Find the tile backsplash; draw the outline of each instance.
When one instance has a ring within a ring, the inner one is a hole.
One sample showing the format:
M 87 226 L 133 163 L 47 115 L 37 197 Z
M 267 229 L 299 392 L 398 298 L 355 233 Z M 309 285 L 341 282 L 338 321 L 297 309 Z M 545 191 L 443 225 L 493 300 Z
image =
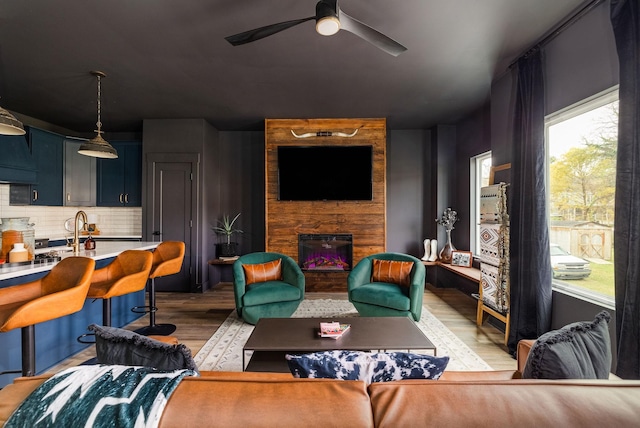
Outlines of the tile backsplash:
M 0 184 L 0 217 L 29 217 L 29 222 L 34 224 L 35 238 L 63 239 L 68 232 L 64 228 L 65 221 L 70 218 L 74 218 L 78 210 L 83 210 L 90 218 L 90 223 L 94 218 L 101 235 L 114 236 L 142 236 L 142 207 L 74 207 L 70 206 L 58 207 L 24 206 L 9 206 L 9 184 Z

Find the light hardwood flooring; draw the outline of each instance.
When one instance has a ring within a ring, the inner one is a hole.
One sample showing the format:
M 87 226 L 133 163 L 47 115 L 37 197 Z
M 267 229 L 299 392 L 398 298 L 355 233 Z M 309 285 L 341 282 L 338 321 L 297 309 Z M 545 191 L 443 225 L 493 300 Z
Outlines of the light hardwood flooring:
M 193 356 L 197 353 L 235 307 L 232 287 L 232 283 L 221 283 L 204 293 L 200 294 L 158 292 L 156 302 L 159 309 L 156 315 L 156 323 L 171 323 L 176 325 L 177 329 L 173 335 L 192 350 Z M 423 303 L 435 316 L 495 370 L 511 370 L 516 368 L 516 362 L 508 353 L 504 342 L 504 334 L 487 322 L 481 327 L 477 327 L 475 322 L 476 312 L 476 301 L 455 289 L 438 289 L 427 285 Z M 95 350 L 93 346 L 61 362 L 47 372 L 54 372 L 76 365 L 95 357 Z M 309 292 L 304 297 L 310 299 L 347 299 L 346 292 L 339 293 Z M 147 325 L 150 318 L 146 315 L 125 327 L 131 330 Z

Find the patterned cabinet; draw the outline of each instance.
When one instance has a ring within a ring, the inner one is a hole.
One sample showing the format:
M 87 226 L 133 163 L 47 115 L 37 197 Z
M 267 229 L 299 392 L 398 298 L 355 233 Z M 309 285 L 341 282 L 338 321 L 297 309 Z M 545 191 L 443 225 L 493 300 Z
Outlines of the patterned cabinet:
M 507 209 L 506 192 L 507 184 L 501 183 L 481 188 L 481 197 L 480 216 L 481 220 L 480 231 L 481 280 L 477 312 L 477 326 L 483 325 L 487 315 L 491 315 L 505 323 L 505 345 L 508 339 L 509 330 L 509 223 Z

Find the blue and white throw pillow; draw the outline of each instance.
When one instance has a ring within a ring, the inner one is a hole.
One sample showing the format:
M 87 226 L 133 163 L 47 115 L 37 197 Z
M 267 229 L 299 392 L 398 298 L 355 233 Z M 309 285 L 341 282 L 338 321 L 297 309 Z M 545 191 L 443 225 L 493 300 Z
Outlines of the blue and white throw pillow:
M 350 351 L 327 351 L 298 355 L 287 354 L 286 358 L 291 372 L 296 378 L 327 378 L 345 380 L 361 380 L 369 384 L 375 382 L 382 382 L 405 379 L 439 379 L 449 362 L 449 356 L 440 357 L 402 352 L 378 353 Z

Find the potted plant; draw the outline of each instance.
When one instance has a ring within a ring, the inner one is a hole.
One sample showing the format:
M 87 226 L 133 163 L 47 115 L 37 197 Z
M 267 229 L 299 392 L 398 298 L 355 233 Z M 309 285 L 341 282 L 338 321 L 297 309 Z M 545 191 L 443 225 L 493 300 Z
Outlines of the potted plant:
M 243 233 L 243 231 L 234 227 L 234 225 L 241 213 L 239 213 L 231 219 L 230 215 L 224 214 L 221 220 L 217 220 L 217 225 L 212 227 L 212 230 L 217 234 L 226 236 L 226 242 L 216 244 L 218 247 L 218 257 L 233 257 L 237 255 L 237 243 L 231 241 L 231 238 L 234 233 Z

